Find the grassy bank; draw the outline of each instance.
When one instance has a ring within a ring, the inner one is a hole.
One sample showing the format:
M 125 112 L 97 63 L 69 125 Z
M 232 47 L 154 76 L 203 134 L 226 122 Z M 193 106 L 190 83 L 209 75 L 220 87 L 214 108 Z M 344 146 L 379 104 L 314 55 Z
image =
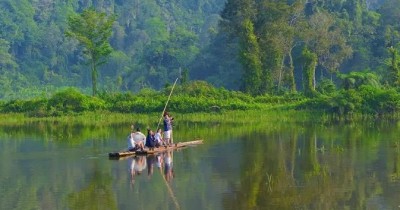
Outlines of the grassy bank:
M 383 118 L 398 119 L 400 111 L 400 95 L 397 89 L 364 85 L 354 88 L 336 90 L 332 88 L 328 91 L 315 92 L 312 96 L 306 97 L 299 93 L 279 95 L 267 95 L 253 96 L 239 92 L 214 87 L 204 82 L 193 82 L 189 84 L 177 86 L 168 105 L 167 111 L 184 116 L 191 121 L 212 121 L 253 122 L 269 120 L 292 121 L 316 121 L 339 120 L 370 119 Z M 138 93 L 108 93 L 104 92 L 95 97 L 86 95 L 73 88 L 67 88 L 51 96 L 26 100 L 0 101 L 1 122 L 14 123 L 20 121 L 35 121 L 39 120 L 50 121 L 59 121 L 63 122 L 74 121 L 85 123 L 96 123 L 105 124 L 111 122 L 132 122 L 137 121 L 141 124 L 149 124 L 158 121 L 172 87 L 167 87 L 160 91 L 149 89 L 144 89 Z
M 189 123 L 208 124 L 226 124 L 251 125 L 268 122 L 294 122 L 326 122 L 330 120 L 329 115 L 321 112 L 300 111 L 296 110 L 289 110 L 278 108 L 264 108 L 266 109 L 248 110 L 243 110 L 216 112 L 181 113 L 177 112 L 170 112 L 175 119 L 176 123 L 181 124 Z M 118 113 L 107 111 L 94 111 L 92 112 L 83 112 L 78 115 L 76 114 L 57 116 L 38 117 L 28 116 L 22 113 L 14 113 L 0 114 L 0 125 L 13 125 L 41 122 L 46 122 L 64 124 L 70 124 L 93 125 L 99 126 L 115 124 L 124 124 L 129 125 L 134 124 L 146 127 L 156 127 L 161 117 L 161 113 L 148 113 L 144 114 L 138 113 Z
M 164 90 L 157 91 L 149 89 L 144 89 L 138 93 L 108 93 L 104 92 L 95 97 L 86 95 L 73 88 L 69 88 L 59 92 L 47 98 L 44 97 L 27 100 L 20 100 L 4 101 L 0 103 L 0 113 L 23 113 L 28 117 L 42 117 L 40 118 L 84 115 L 87 112 L 106 112 L 129 114 L 133 113 L 138 114 L 158 113 L 162 111 L 172 87 L 166 87 Z M 231 91 L 221 88 L 216 88 L 204 82 L 194 82 L 189 84 L 176 87 L 173 95 L 168 105 L 167 111 L 183 113 L 197 113 L 201 112 L 216 113 L 227 111 L 263 110 L 280 106 L 290 107 L 306 99 L 300 94 L 280 96 L 271 96 L 267 95 L 254 97 L 237 91 Z

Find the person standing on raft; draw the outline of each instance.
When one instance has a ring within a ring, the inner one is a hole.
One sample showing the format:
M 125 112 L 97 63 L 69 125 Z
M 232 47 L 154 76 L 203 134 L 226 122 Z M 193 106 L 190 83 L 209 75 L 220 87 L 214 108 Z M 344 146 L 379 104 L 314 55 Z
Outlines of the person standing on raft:
M 172 123 L 174 118 L 171 117 L 168 112 L 164 112 L 164 121 L 163 119 L 164 127 L 164 138 L 166 145 L 173 144 L 172 131 Z

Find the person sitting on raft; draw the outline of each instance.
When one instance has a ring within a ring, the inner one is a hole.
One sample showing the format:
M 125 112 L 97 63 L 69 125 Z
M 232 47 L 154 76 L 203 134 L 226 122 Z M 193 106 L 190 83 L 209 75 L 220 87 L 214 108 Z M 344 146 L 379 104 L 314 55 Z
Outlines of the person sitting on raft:
M 165 144 L 162 137 L 162 129 L 160 128 L 158 128 L 156 133 L 155 136 L 156 143 L 159 145 L 163 145 Z
M 133 151 L 137 150 L 137 146 L 133 138 L 133 135 L 136 133 L 132 130 L 130 134 L 129 134 L 127 139 L 128 147 L 128 151 Z
M 140 128 L 137 128 L 135 133 L 132 136 L 133 140 L 135 143 L 137 149 L 141 149 L 143 151 L 144 149 L 146 137 L 141 131 Z
M 145 146 L 150 147 L 148 148 L 153 149 L 154 147 L 158 147 L 159 145 L 156 140 L 155 137 L 154 132 L 152 130 L 148 129 L 147 138 L 146 137 L 146 142 Z

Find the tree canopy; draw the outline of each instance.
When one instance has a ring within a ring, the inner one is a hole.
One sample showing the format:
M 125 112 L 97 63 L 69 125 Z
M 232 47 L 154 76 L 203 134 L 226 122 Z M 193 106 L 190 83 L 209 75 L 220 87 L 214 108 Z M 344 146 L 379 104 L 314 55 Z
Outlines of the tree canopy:
M 105 63 L 108 56 L 112 51 L 112 48 L 109 42 L 109 38 L 111 37 L 112 33 L 112 26 L 115 20 L 115 16 L 107 16 L 106 13 L 102 12 L 99 13 L 92 9 L 86 9 L 81 14 L 68 17 L 68 28 L 66 32 L 66 35 L 75 39 L 84 47 L 84 53 L 88 58 L 92 76 L 92 87 L 93 95 L 96 95 L 97 89 L 97 81 L 98 73 L 97 68 L 101 65 Z
M 0 97 L 6 99 L 50 94 L 63 86 L 75 86 L 88 93 L 92 81 L 98 81 L 100 91 L 129 91 L 136 92 L 143 88 L 160 89 L 178 77 L 184 68 L 188 80 L 204 80 L 216 86 L 235 90 L 239 90 L 256 95 L 304 91 L 302 52 L 306 46 L 317 58 L 315 73 L 312 79 L 315 87 L 327 78 L 337 83 L 337 73 L 345 73 L 368 70 L 377 74 L 382 82 L 391 85 L 399 83 L 389 78 L 396 73 L 400 25 L 396 19 L 400 5 L 398 0 L 370 0 L 366 1 L 358 0 L 309 1 L 233 0 L 159 1 L 155 0 L 141 1 L 101 1 L 87 0 L 55 1 L 1 0 L 0 5 L 0 85 L 4 90 Z M 104 17 L 115 19 L 113 23 L 96 42 L 98 48 L 91 46 L 83 37 L 101 33 L 91 30 L 91 25 L 78 24 L 80 15 L 88 15 L 87 20 L 97 20 L 100 24 L 100 19 L 90 18 L 89 11 L 96 11 Z M 98 49 L 92 56 L 98 75 L 86 70 L 90 49 Z M 85 36 L 70 33 L 80 27 Z M 101 43 L 110 34 L 109 41 Z M 73 39 L 67 38 L 64 34 L 69 34 Z M 108 62 L 103 64 L 104 58 L 108 58 Z M 82 51 L 84 45 L 86 50 Z

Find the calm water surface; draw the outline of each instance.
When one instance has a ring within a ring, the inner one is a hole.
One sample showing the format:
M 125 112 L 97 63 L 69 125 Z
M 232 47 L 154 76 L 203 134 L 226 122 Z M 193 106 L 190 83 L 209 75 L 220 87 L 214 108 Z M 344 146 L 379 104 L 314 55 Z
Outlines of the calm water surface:
M 192 209 L 375 209 L 400 209 L 400 124 L 396 122 L 375 122 L 371 123 L 332 124 L 326 125 L 300 124 L 261 123 L 250 125 L 192 124 L 188 123 L 177 126 L 174 133 L 175 142 L 191 140 L 200 137 L 205 140 L 205 144 L 155 156 L 130 157 L 120 160 L 109 160 L 106 153 L 120 150 L 126 146 L 125 138 L 129 130 L 129 125 L 96 126 L 68 125 L 45 123 L 0 127 L 0 209 Z

